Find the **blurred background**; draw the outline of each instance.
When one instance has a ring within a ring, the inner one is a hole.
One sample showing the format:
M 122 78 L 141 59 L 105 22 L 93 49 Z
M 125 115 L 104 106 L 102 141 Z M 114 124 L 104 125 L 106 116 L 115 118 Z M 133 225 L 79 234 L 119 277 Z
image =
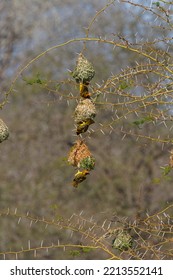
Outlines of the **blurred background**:
M 124 137 L 121 132 L 122 122 L 115 125 L 113 132 L 103 134 L 100 128 L 104 129 L 104 122 L 111 123 L 112 117 L 116 115 L 107 104 L 105 96 L 100 104 L 96 102 L 97 112 L 96 123 L 92 126 L 93 134 L 86 138 L 87 143 L 96 160 L 95 168 L 84 182 L 76 190 L 71 186 L 75 169 L 67 164 L 67 156 L 70 149 L 76 139 L 73 115 L 75 107 L 79 98 L 79 90 L 72 79 L 69 71 L 74 69 L 77 56 L 83 48 L 83 42 L 74 42 L 49 52 L 33 63 L 23 72 L 17 80 L 6 104 L 0 112 L 0 117 L 8 125 L 10 133 L 9 139 L 0 144 L 0 211 L 17 208 L 19 213 L 25 213 L 29 212 L 34 216 L 51 218 L 60 217 L 67 219 L 74 213 L 78 214 L 82 211 L 88 219 L 93 216 L 99 222 L 106 218 L 111 219 L 114 214 L 120 217 L 134 218 L 139 211 L 143 213 L 154 213 L 169 203 L 173 202 L 172 177 L 163 177 L 161 167 L 168 163 L 171 146 L 142 139 L 137 140 L 131 134 Z M 0 0 L 0 79 L 1 83 L 0 100 L 3 101 L 6 93 L 20 69 L 33 59 L 37 55 L 49 48 L 74 38 L 85 37 L 86 29 L 96 13 L 109 2 L 102 0 L 87 1 L 71 0 L 53 0 L 49 1 L 33 0 Z M 151 41 L 154 39 L 170 37 L 171 30 L 160 24 L 160 19 L 156 19 L 154 13 L 147 13 L 147 10 L 128 4 L 128 1 L 117 1 L 98 15 L 90 29 L 89 36 L 111 40 L 135 43 Z M 142 64 L 147 59 L 126 49 L 115 47 L 109 44 L 103 44 L 96 42 L 87 42 L 85 56 L 93 63 L 96 73 L 91 85 L 92 92 L 112 76 L 118 74 L 127 67 L 135 67 L 137 61 Z M 0 252 L 14 251 L 26 246 L 29 239 L 34 247 L 43 239 L 47 245 L 58 238 L 63 244 L 66 232 L 58 234 L 56 228 L 51 227 L 46 230 L 38 225 L 30 226 L 26 221 L 19 224 L 15 218 L 3 216 L 0 219 Z M 47 259 L 72 258 L 69 254 L 57 249 L 47 253 L 41 251 L 38 258 Z M 166 138 L 168 130 L 164 125 L 157 126 L 156 133 Z M 148 135 L 154 129 L 147 124 L 140 132 Z M 124 125 L 131 125 L 136 119 L 133 115 L 123 121 Z M 93 253 L 80 258 L 103 258 Z M 73 243 L 79 243 L 78 237 L 73 236 L 68 242 Z M 33 254 L 21 254 L 21 258 L 33 258 Z M 166 50 L 168 45 L 160 43 L 159 48 Z M 35 77 L 39 77 L 42 82 L 35 84 Z M 144 1 L 149 8 L 153 1 Z M 117 98 L 114 94 L 111 101 L 117 103 Z M 172 54 L 172 46 L 169 44 L 169 53 Z M 139 4 L 143 1 L 132 1 Z

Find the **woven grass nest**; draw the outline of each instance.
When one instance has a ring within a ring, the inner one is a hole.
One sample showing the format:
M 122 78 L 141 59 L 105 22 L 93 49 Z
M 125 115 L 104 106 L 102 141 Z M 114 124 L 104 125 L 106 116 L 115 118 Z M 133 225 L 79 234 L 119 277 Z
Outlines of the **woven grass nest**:
M 76 81 L 78 83 L 88 84 L 91 81 L 95 74 L 95 71 L 92 64 L 81 54 L 80 53 L 76 63 L 76 66 L 72 74 L 73 77 Z
M 2 121 L 4 120 L 0 119 L 0 143 L 7 139 L 9 135 L 9 131 L 7 125 Z
M 95 160 L 93 156 L 92 156 L 90 151 L 89 150 L 88 146 L 85 144 L 83 140 L 77 140 L 73 147 L 71 149 L 68 156 L 68 160 L 69 164 L 70 164 L 79 168 L 85 169 L 88 170 L 94 169 L 95 164 Z
M 84 100 L 80 100 L 75 110 L 74 119 L 77 124 L 87 120 L 89 119 L 93 120 L 95 118 L 96 114 L 96 108 L 93 102 L 89 99 L 82 99 Z

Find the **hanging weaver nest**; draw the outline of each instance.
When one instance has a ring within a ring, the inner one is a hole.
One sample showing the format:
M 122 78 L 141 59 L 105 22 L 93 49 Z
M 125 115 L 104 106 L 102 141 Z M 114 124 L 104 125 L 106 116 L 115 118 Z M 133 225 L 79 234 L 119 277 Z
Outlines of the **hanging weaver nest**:
M 126 231 L 122 229 L 120 231 L 119 229 L 116 237 L 113 241 L 112 244 L 112 248 L 117 249 L 121 251 L 126 251 L 130 248 L 132 247 L 132 243 L 133 241 L 131 235 Z
M 76 63 L 76 66 L 72 74 L 73 77 L 76 81 L 78 83 L 88 84 L 94 76 L 95 75 L 95 71 L 91 63 L 81 54 L 80 53 Z
M 73 147 L 71 149 L 69 153 L 68 160 L 69 164 L 70 164 L 79 168 L 80 168 L 84 169 L 89 170 L 93 169 L 95 164 L 95 160 L 92 156 L 90 151 L 86 144 L 81 140 L 77 140 Z
M 84 122 L 90 119 L 91 120 L 93 120 L 95 118 L 96 114 L 96 109 L 94 103 L 89 99 L 83 99 L 82 101 L 81 99 L 77 106 L 75 110 L 74 119 L 77 124 L 83 122 Z
M 3 121 L 4 120 L 0 119 L 0 143 L 7 139 L 9 135 L 9 131 L 7 126 L 6 125 Z

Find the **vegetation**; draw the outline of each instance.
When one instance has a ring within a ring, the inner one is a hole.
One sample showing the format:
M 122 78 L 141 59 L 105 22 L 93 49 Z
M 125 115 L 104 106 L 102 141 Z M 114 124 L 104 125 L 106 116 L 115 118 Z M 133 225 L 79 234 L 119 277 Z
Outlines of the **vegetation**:
M 0 109 L 4 127 L 8 128 L 9 138 L 0 143 L 1 166 L 0 171 L 0 197 L 1 201 L 0 212 L 0 258 L 9 259 L 173 259 L 173 193 L 172 186 L 173 180 L 172 135 L 173 49 L 172 44 L 173 14 L 173 1 L 141 1 L 117 0 L 109 2 L 101 0 L 91 1 L 50 1 L 32 0 L 28 14 L 28 1 L 16 1 L 9 7 L 8 1 L 3 0 L 0 9 L 3 16 L 0 22 L 0 27 L 10 31 L 1 35 L 1 76 Z M 90 70 L 83 81 L 79 69 L 75 70 L 75 81 L 73 72 L 79 52 L 89 61 Z M 92 125 L 87 123 L 87 129 L 79 132 L 83 123 L 83 110 L 76 110 L 82 102 L 90 104 L 92 111 L 85 105 L 85 113 L 92 121 Z M 79 175 L 78 168 L 84 168 L 85 176 L 74 189 L 74 172 Z M 10 16 L 6 11 L 12 9 Z M 43 15 L 38 19 L 41 10 Z M 72 155 L 69 161 L 69 151 Z M 77 145 L 81 146 L 76 152 Z

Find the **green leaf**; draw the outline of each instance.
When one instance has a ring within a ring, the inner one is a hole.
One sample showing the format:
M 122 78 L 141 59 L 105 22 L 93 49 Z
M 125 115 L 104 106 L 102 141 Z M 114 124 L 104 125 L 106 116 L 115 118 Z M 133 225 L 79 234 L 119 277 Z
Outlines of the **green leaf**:
M 56 84 L 55 88 L 57 91 L 60 90 L 61 86 L 61 84 Z
M 23 79 L 26 83 L 26 84 L 30 85 L 37 84 L 45 84 L 45 80 L 41 79 L 40 74 L 41 73 L 37 73 L 36 76 L 37 77 L 29 78 L 23 78 Z
M 80 251 L 78 250 L 71 250 L 69 253 L 70 255 L 74 257 L 75 256 L 79 256 L 80 255 Z
M 156 1 L 158 2 L 153 2 L 153 4 L 154 4 L 158 7 L 160 7 L 160 2 Z
M 82 250 L 83 253 L 88 253 L 92 250 L 94 250 L 92 248 L 88 247 L 83 247 Z
M 57 221 L 62 221 L 60 222 L 64 221 L 64 219 L 61 215 L 57 214 L 55 217 Z
M 154 118 L 150 116 L 147 116 L 144 118 L 133 121 L 133 124 L 139 127 L 140 129 L 142 125 L 146 123 L 154 120 Z
M 122 81 L 120 85 L 119 84 L 119 89 L 122 90 L 129 88 L 131 88 L 132 87 L 134 83 L 133 80 L 131 80 L 127 82 L 126 81 Z
M 158 177 L 154 178 L 153 177 L 152 183 L 155 184 L 160 184 L 161 182 L 161 178 L 156 178 Z
M 172 168 L 172 167 L 168 165 L 164 167 L 161 167 L 163 176 L 167 176 L 170 172 Z
M 128 84 L 124 81 L 120 84 L 119 89 L 123 89 L 121 90 L 128 88 Z

